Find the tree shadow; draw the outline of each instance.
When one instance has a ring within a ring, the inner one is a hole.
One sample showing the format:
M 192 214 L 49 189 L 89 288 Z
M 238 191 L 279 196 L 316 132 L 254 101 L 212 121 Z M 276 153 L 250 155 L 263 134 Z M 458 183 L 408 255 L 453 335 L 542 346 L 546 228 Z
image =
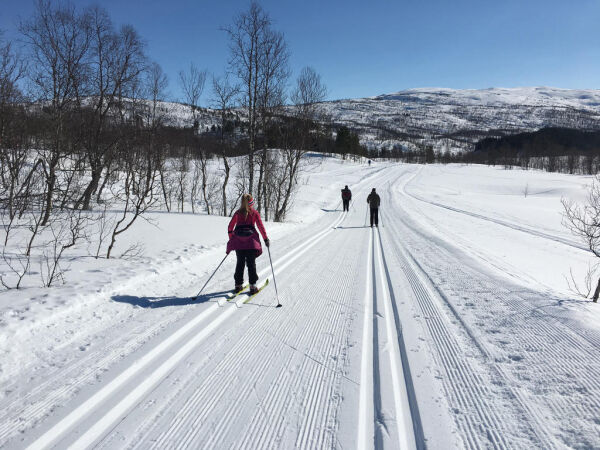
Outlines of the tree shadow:
M 341 210 L 337 209 L 329 209 L 321 208 L 322 211 L 327 212 L 338 212 Z
M 364 226 L 339 226 L 335 228 L 337 229 L 357 229 L 372 228 L 368 225 Z
M 185 297 L 183 298 L 170 296 L 164 297 L 143 297 L 131 295 L 114 295 L 110 298 L 115 302 L 128 303 L 134 306 L 145 308 L 158 308 L 189 305 L 202 303 L 210 301 L 216 298 L 223 297 L 232 291 L 221 291 L 201 295 L 194 299 L 191 297 Z

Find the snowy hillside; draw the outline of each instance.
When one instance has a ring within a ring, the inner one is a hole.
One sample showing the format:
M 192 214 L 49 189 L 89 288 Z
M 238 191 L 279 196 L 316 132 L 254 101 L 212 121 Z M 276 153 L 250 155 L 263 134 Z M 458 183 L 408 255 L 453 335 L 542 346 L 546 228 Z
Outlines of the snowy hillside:
M 442 89 L 413 89 L 370 98 L 342 100 L 323 103 L 322 110 L 337 124 L 347 125 L 359 131 L 363 143 L 372 147 L 390 146 L 400 144 L 410 147 L 410 142 L 421 142 L 433 145 L 438 150 L 469 149 L 471 143 L 483 137 L 535 130 L 544 127 L 552 126 L 585 129 L 600 129 L 600 90 L 574 90 L 540 87 L 525 88 L 466 90 Z
M 412 89 L 390 94 L 367 98 L 339 100 L 321 103 L 319 111 L 336 126 L 345 125 L 359 133 L 362 143 L 373 148 L 390 148 L 396 145 L 411 149 L 417 144 L 433 145 L 437 151 L 471 150 L 473 143 L 482 138 L 535 130 L 545 127 L 567 127 L 581 129 L 600 129 L 600 90 L 575 90 L 540 87 L 526 88 L 497 88 L 474 90 L 460 90 L 437 88 Z M 190 106 L 165 101 L 160 107 L 169 124 L 177 126 L 191 126 L 193 122 Z M 219 123 L 216 110 L 202 109 L 199 114 L 200 130 L 206 131 Z M 241 108 L 234 111 L 243 120 L 245 113 Z M 286 107 L 285 112 L 293 114 L 294 107 Z
M 227 217 L 157 212 L 125 238 L 146 243 L 146 254 L 141 258 L 108 260 L 89 258 L 84 246 L 72 257 L 64 286 L 6 291 L 0 294 L 0 448 L 159 448 L 388 448 L 392 449 L 505 448 L 598 448 L 600 444 L 600 307 L 571 293 L 565 280 L 571 271 L 580 280 L 595 259 L 561 224 L 561 198 L 584 200 L 591 177 L 454 165 L 357 164 L 326 157 L 305 174 L 288 224 L 267 223 L 279 298 L 284 307 L 274 308 L 277 296 L 266 251 L 257 261 L 260 280 L 272 279 L 267 288 L 248 303 L 246 294 L 227 302 L 236 258 L 229 257 L 198 299 L 192 299 L 224 256 Z M 375 186 L 381 197 L 379 228 L 368 227 L 366 196 Z M 339 211 L 340 189 L 346 183 L 354 192 L 349 213 Z

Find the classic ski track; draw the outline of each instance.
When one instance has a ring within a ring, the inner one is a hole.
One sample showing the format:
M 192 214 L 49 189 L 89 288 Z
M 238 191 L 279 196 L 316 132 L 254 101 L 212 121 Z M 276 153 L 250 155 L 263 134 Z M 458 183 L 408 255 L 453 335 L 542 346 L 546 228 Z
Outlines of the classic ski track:
M 600 365 L 597 361 L 597 348 L 588 336 L 581 335 L 579 330 L 571 329 L 558 318 L 553 318 L 549 323 L 547 317 L 536 315 L 537 309 L 532 310 L 530 303 L 517 291 L 510 291 L 467 266 L 450 264 L 454 268 L 452 279 L 461 282 L 465 289 L 454 286 L 453 289 L 468 293 L 469 289 L 485 293 L 493 299 L 487 300 L 492 306 L 500 304 L 508 306 L 513 312 L 509 316 L 494 314 L 492 310 L 479 320 L 490 324 L 491 329 L 501 329 L 506 320 L 510 320 L 510 326 L 517 331 L 514 335 L 519 337 L 519 342 L 513 354 L 519 359 L 523 353 L 523 348 L 530 348 L 535 351 L 525 352 L 530 368 L 540 367 L 539 378 L 544 380 L 544 384 L 553 384 L 557 390 L 571 389 L 570 395 L 559 397 L 558 405 L 553 397 L 545 401 L 555 413 L 555 426 L 551 427 L 548 423 L 549 418 L 539 414 L 531 397 L 531 385 L 528 393 L 523 387 L 523 380 L 510 373 L 519 365 L 503 363 L 511 356 L 510 351 L 502 352 L 504 356 L 500 357 L 475 335 L 471 329 L 466 330 L 470 338 L 476 341 L 476 345 L 487 359 L 487 364 L 499 374 L 528 418 L 529 423 L 539 440 L 545 448 L 555 448 L 568 443 L 559 443 L 549 429 L 560 429 L 566 411 L 571 411 L 565 415 L 576 421 L 583 414 L 587 415 L 587 420 L 592 421 L 597 417 L 599 401 L 598 374 L 600 370 Z M 441 302 L 445 302 L 461 325 L 465 325 L 459 314 L 449 300 L 443 295 L 439 295 Z M 431 284 L 433 282 L 411 254 L 410 259 L 414 270 L 421 273 Z M 442 254 L 452 258 L 444 248 L 436 247 L 435 252 L 438 258 Z M 574 371 L 578 377 L 572 377 L 571 383 L 565 381 L 565 377 L 558 376 L 557 372 L 567 376 Z M 581 424 L 565 426 L 564 434 L 568 435 Z M 405 224 L 411 232 L 418 234 L 410 225 Z M 580 445 L 591 445 L 590 442 L 579 442 L 575 440 Z M 426 324 L 432 325 L 431 315 Z M 573 396 L 579 397 L 579 401 L 573 401 Z M 473 283 L 481 287 L 473 289 Z M 566 345 L 556 345 L 566 341 Z M 432 338 L 439 333 L 433 332 Z M 401 254 L 404 251 L 398 246 Z
M 293 341 L 293 349 L 300 349 L 289 354 L 279 371 L 275 376 L 281 382 L 271 384 L 254 415 L 245 426 L 248 432 L 242 434 L 246 438 L 234 445 L 238 448 L 276 448 L 286 414 L 282 412 L 292 405 L 286 399 L 294 392 L 301 392 L 302 385 L 312 386 L 304 395 L 302 410 L 307 412 L 299 426 L 296 447 L 301 448 L 327 445 L 324 441 L 332 423 L 326 403 L 321 400 L 328 397 L 325 392 L 331 393 L 341 375 L 337 367 L 344 362 L 339 353 L 345 351 L 342 344 L 330 345 L 330 335 L 343 339 L 346 321 L 340 311 L 348 306 L 338 302 L 327 302 L 323 305 L 306 300 L 286 305 L 294 317 L 310 314 L 315 317 L 310 326 L 302 328 L 299 333 L 292 327 L 286 327 L 282 317 L 270 311 L 265 312 L 258 319 L 253 317 L 253 326 L 238 340 L 238 347 L 244 356 L 232 349 L 212 373 L 216 375 L 206 380 L 189 399 L 166 431 L 154 441 L 152 448 L 163 448 L 169 445 L 180 447 L 200 446 L 207 448 L 224 446 L 223 440 L 229 435 L 229 429 L 240 413 L 239 404 L 243 401 L 248 402 L 253 390 L 254 379 L 246 379 L 228 386 L 223 392 L 215 391 L 225 378 L 239 370 L 238 364 L 248 367 L 245 361 L 255 359 L 259 365 L 252 368 L 252 373 L 261 374 L 281 350 L 292 346 L 289 342 L 294 334 L 299 334 Z M 344 298 L 343 293 L 350 292 L 351 287 L 341 282 L 332 287 L 325 278 L 320 283 L 307 290 L 306 298 L 310 299 L 310 292 L 325 292 L 329 289 Z M 327 261 L 320 261 L 319 266 L 308 271 L 301 271 L 300 282 L 314 272 L 320 273 L 331 270 Z M 321 355 L 321 362 L 311 357 L 303 358 L 301 366 L 290 376 L 291 369 L 299 353 Z M 262 351 L 259 358 L 247 350 L 255 348 L 262 339 L 264 345 L 275 344 L 268 355 Z M 217 415 L 218 419 L 210 423 L 210 435 L 206 434 L 206 417 L 199 410 L 200 405 L 207 405 L 206 414 Z M 226 393 L 229 398 L 236 398 L 225 410 L 214 411 L 214 407 Z M 329 367 L 326 363 L 332 356 L 336 357 L 336 367 Z M 180 429 L 189 430 L 184 439 L 179 440 Z M 350 258 L 347 270 L 348 275 L 352 273 L 353 265 Z M 343 255 L 350 255 L 352 249 L 346 249 Z
M 279 414 L 279 409 L 275 415 L 279 420 L 278 426 L 270 426 L 271 434 L 270 436 L 259 431 L 265 428 L 270 424 L 264 417 L 262 408 L 257 413 L 248 426 L 253 432 L 246 435 L 257 438 L 252 442 L 261 447 L 271 440 L 271 435 L 275 433 L 276 436 L 283 423 L 284 414 Z M 186 426 L 182 425 L 185 422 L 180 418 L 174 420 L 170 429 L 162 434 L 154 443 L 155 448 L 163 447 L 177 435 L 181 426 L 189 430 L 194 429 L 195 434 L 202 433 L 197 427 L 198 424 L 203 422 L 204 417 L 200 414 L 196 413 L 196 421 Z M 265 401 L 271 401 L 283 408 L 284 403 L 277 399 L 287 391 L 284 388 L 285 384 L 277 384 L 275 387 L 271 386 L 270 392 Z M 311 385 L 320 387 L 320 390 L 312 390 L 308 395 L 308 401 L 311 405 L 316 403 L 325 388 L 325 383 L 311 383 Z M 314 376 L 322 377 L 324 372 L 327 370 L 325 366 L 316 364 L 308 358 L 304 360 L 303 374 L 307 364 L 314 366 L 312 374 Z M 192 410 L 197 412 L 196 404 L 207 404 L 206 399 L 200 400 L 195 396 L 190 400 L 186 409 L 182 414 L 185 417 L 190 415 Z M 322 333 L 313 327 L 304 328 L 301 338 L 304 336 L 311 337 L 313 341 Z M 229 424 L 235 421 L 232 411 L 226 410 L 219 416 L 224 419 L 220 422 Z M 305 433 L 299 436 L 297 446 L 303 447 L 307 441 L 313 442 Z M 212 436 L 218 436 L 219 433 L 225 434 L 226 430 L 217 425 L 213 429 Z M 288 365 L 292 363 L 290 359 L 282 369 L 279 378 L 288 376 Z M 215 438 L 203 443 L 208 447 L 219 444 L 218 437 L 213 437 Z M 320 431 L 319 436 L 324 437 L 326 427 L 317 427 Z M 305 417 L 311 424 L 314 423 L 314 415 L 309 415 Z M 301 302 L 302 308 L 308 310 L 309 306 L 308 302 Z M 197 393 L 199 395 L 214 391 L 207 387 L 204 391 Z M 316 428 L 304 425 L 300 427 L 305 431 Z M 241 442 L 238 447 L 243 448 L 248 442 Z M 327 408 L 314 408 L 313 406 L 312 411 L 319 410 L 327 410 Z M 322 280 L 324 288 L 328 285 L 328 281 Z M 332 270 L 327 263 L 324 270 Z M 349 288 L 343 285 L 337 291 Z M 233 359 L 237 361 L 240 357 L 236 354 Z M 214 373 L 222 373 L 224 370 L 215 370 Z M 337 322 L 328 321 L 329 325 L 338 323 Z M 284 336 L 282 340 L 286 342 L 288 337 Z M 263 422 L 261 429 L 260 420 L 262 416 Z M 298 387 L 294 386 L 293 391 L 297 391 Z M 244 344 L 244 348 L 253 344 Z M 192 441 L 191 438 L 182 445 Z M 330 383 L 329 390 L 331 392 L 332 386 Z M 229 372 L 231 367 L 225 367 Z M 288 333 L 292 332 L 294 328 L 291 328 Z M 267 407 L 267 412 L 272 410 Z M 230 391 L 228 395 L 234 395 Z M 210 385 L 209 379 L 206 384 Z M 333 317 L 337 317 L 336 313 Z M 307 377 L 299 377 L 302 379 Z M 190 412 L 186 412 L 188 408 Z M 328 417 L 326 413 L 324 417 Z
M 331 227 L 326 227 L 324 230 L 312 239 L 301 244 L 301 248 L 307 248 L 315 243 L 327 234 L 332 231 L 333 231 Z M 340 221 L 344 219 L 343 214 L 339 214 L 341 215 L 334 221 L 333 226 L 336 226 Z M 210 307 L 203 310 L 200 314 L 206 314 L 210 315 L 212 311 L 210 311 Z M 41 439 L 49 433 L 55 428 L 53 427 L 42 435 Z M 212 320 L 213 322 L 219 319 L 220 314 Z M 35 449 L 38 441 L 33 444 Z M 204 325 L 209 327 L 211 322 Z M 57 439 L 62 439 L 62 437 L 58 437 Z M 239 307 L 238 303 L 235 305 Z M 213 306 L 217 305 L 215 303 Z M 222 312 L 225 313 L 225 311 Z
M 368 228 L 369 240 L 366 255 L 366 278 L 364 296 L 361 361 L 361 379 L 358 414 L 357 441 L 358 448 L 381 447 L 386 443 L 382 440 L 384 435 L 402 449 L 412 448 L 425 449 L 425 442 L 407 355 L 403 353 L 404 346 L 401 327 L 396 311 L 394 290 L 382 244 L 380 228 Z M 394 415 L 387 418 L 382 409 L 382 393 L 384 389 L 392 392 Z M 388 429 L 391 424 L 396 430 L 397 435 L 391 436 Z M 380 185 L 385 184 L 386 179 L 378 181 Z
M 153 323 L 149 326 L 144 321 L 145 317 L 155 317 L 152 310 L 144 309 L 139 311 L 134 320 L 142 323 L 125 337 L 120 337 L 108 343 L 104 343 L 102 347 L 115 348 L 114 353 L 108 355 L 101 349 L 86 353 L 84 358 L 78 358 L 72 362 L 65 360 L 63 364 L 46 374 L 40 383 L 36 385 L 22 397 L 7 396 L 0 403 L 1 409 L 5 414 L 18 419 L 0 422 L 0 443 L 4 440 L 8 440 L 19 434 L 19 426 L 23 427 L 22 431 L 34 427 L 39 422 L 50 414 L 56 405 L 73 397 L 81 387 L 93 383 L 98 376 L 114 364 L 146 343 L 148 339 L 154 337 L 166 327 L 184 318 L 185 314 L 161 316 L 158 323 Z M 193 267 L 197 257 L 183 263 L 178 264 L 159 274 L 160 278 L 166 278 L 175 271 L 181 271 L 181 267 Z M 365 183 L 382 171 L 390 168 L 383 167 L 369 173 L 356 184 Z M 194 283 L 198 283 L 197 278 L 190 273 L 190 281 L 186 286 L 193 290 Z M 69 373 L 75 375 L 66 383 L 64 377 L 69 377 Z M 302 229 L 302 233 L 310 232 L 310 226 Z M 103 327 L 93 333 L 97 335 L 103 333 Z M 297 238 L 295 242 L 303 242 L 303 238 Z M 186 292 L 180 286 L 178 291 Z M 93 362 L 93 367 L 89 367 L 89 362 Z M 101 324 L 105 327 L 112 324 Z M 131 341 L 131 335 L 136 338 Z M 6 389 L 11 390 L 10 384 Z M 57 390 L 52 386 L 59 386 Z M 39 401 L 34 398 L 40 397 Z
M 67 400 L 83 386 L 88 384 L 94 380 L 104 367 L 109 367 L 115 362 L 121 359 L 124 352 L 130 353 L 140 347 L 144 341 L 157 333 L 163 328 L 164 324 L 160 323 L 148 329 L 148 324 L 141 325 L 131 332 L 138 340 L 131 340 L 129 336 L 121 336 L 116 343 L 118 350 L 108 354 L 104 351 L 99 351 L 89 354 L 72 364 L 64 371 L 58 369 L 49 377 L 18 399 L 11 399 L 8 405 L 0 404 L 0 409 L 3 413 L 0 417 L 0 441 L 7 439 L 19 432 L 19 425 L 23 423 L 30 425 L 46 415 L 56 405 L 62 400 Z M 59 388 L 47 393 L 48 386 L 54 385 L 61 381 Z M 36 401 L 36 397 L 42 397 L 40 401 Z M 69 382 L 64 381 L 69 378 Z
M 1 409 L 12 420 L 0 422 L 0 443 L 4 439 L 8 440 L 19 434 L 19 426 L 30 428 L 49 414 L 57 404 L 73 397 L 81 387 L 94 382 L 98 375 L 128 354 L 142 346 L 149 339 L 171 324 L 186 317 L 184 313 L 174 316 L 170 315 L 160 317 L 160 322 L 150 324 L 143 322 L 144 317 L 156 317 L 152 310 L 143 308 L 133 319 L 141 323 L 135 330 L 128 330 L 129 334 L 125 337 L 121 336 L 111 342 L 103 344 L 103 348 L 86 353 L 84 357 L 56 368 L 46 375 L 41 382 L 19 398 L 5 397 L 0 403 Z M 181 271 L 181 267 L 190 267 L 197 263 L 195 258 L 159 274 L 161 278 L 167 277 L 176 271 Z M 187 288 L 178 288 L 183 292 L 192 289 L 194 284 L 199 282 L 194 278 L 189 281 Z M 358 183 L 365 182 L 380 171 L 388 168 L 383 168 L 365 177 Z M 112 354 L 106 355 L 105 347 L 116 349 Z M 68 383 L 64 382 L 70 373 L 75 374 Z M 54 385 L 59 385 L 58 389 L 51 388 L 48 394 L 48 388 Z M 305 238 L 299 238 L 294 241 L 302 243 Z M 98 329 L 94 334 L 101 334 L 103 329 Z M 40 401 L 35 400 L 36 396 L 42 397 Z M 93 362 L 93 367 L 89 367 L 89 362 Z M 131 341 L 131 335 L 136 338 Z M 10 384 L 6 389 L 11 390 Z
M 409 192 L 407 188 L 409 183 L 414 179 L 420 170 L 419 169 L 403 186 L 403 190 L 404 194 L 420 202 L 424 203 L 454 212 L 489 222 L 538 237 L 547 239 L 571 247 L 588 252 L 590 252 L 588 248 L 582 245 L 567 239 L 539 231 L 500 219 L 487 216 L 458 208 L 422 198 L 416 194 Z
M 380 433 L 376 433 L 375 448 L 383 447 L 384 443 L 380 435 L 384 426 L 386 436 L 401 449 L 423 448 L 425 443 L 414 434 L 420 423 L 420 418 L 413 415 L 418 413 L 418 409 L 411 410 L 408 399 L 407 391 L 412 390 L 412 386 L 408 387 L 405 375 L 410 373 L 407 361 L 403 361 L 400 351 L 402 336 L 401 330 L 395 320 L 392 303 L 393 288 L 385 273 L 389 271 L 383 256 L 380 231 L 378 227 L 370 229 L 375 236 L 372 241 L 373 249 L 372 270 L 374 291 L 373 304 L 375 333 L 381 336 L 384 345 L 379 344 L 379 338 L 374 339 L 375 351 L 378 357 L 374 358 L 375 382 L 375 388 L 379 390 L 375 397 L 379 399 L 375 405 L 375 416 L 377 421 L 381 422 L 379 427 Z M 397 434 L 397 441 L 389 433 L 386 416 L 382 407 L 382 386 L 386 383 L 390 384 L 395 414 L 391 419 Z M 383 310 L 380 311 L 379 301 L 383 302 Z M 382 376 L 386 371 L 386 367 L 389 371 L 388 376 Z M 386 352 L 388 362 L 383 364 Z
M 426 448 L 426 444 L 417 400 L 417 396 L 411 372 L 399 314 L 397 301 L 387 260 L 385 256 L 384 248 L 381 236 L 381 229 L 377 228 L 379 245 L 380 269 L 381 284 L 387 289 L 386 297 L 388 307 L 386 314 L 388 319 L 387 323 L 391 329 L 395 330 L 397 347 L 394 347 L 398 360 L 398 365 L 401 367 L 404 379 L 404 383 L 402 395 L 403 399 L 403 406 L 406 410 L 404 419 L 405 427 L 404 431 L 406 435 L 413 433 L 414 441 L 407 444 L 413 445 L 420 450 Z
M 426 318 L 425 322 L 431 338 L 435 345 L 440 362 L 440 366 L 446 373 L 445 382 L 451 406 L 458 407 L 467 414 L 460 417 L 465 423 L 459 422 L 458 426 L 465 432 L 462 437 L 470 448 L 485 448 L 489 443 L 495 448 L 508 448 L 510 441 L 506 440 L 505 435 L 515 435 L 512 429 L 503 425 L 503 421 L 497 414 L 493 407 L 489 406 L 485 400 L 490 394 L 487 380 L 482 379 L 479 372 L 474 369 L 467 355 L 459 351 L 461 347 L 448 328 L 445 318 L 433 301 L 428 291 L 415 273 L 397 245 L 396 256 L 414 293 L 418 305 Z M 484 430 L 479 425 L 483 424 Z
M 48 415 L 56 405 L 65 400 L 69 399 L 83 387 L 93 382 L 97 376 L 113 364 L 140 347 L 150 338 L 155 336 L 166 327 L 173 323 L 186 317 L 184 313 L 173 316 L 162 316 L 158 323 L 148 323 L 144 318 L 155 317 L 150 309 L 143 309 L 135 316 L 134 320 L 141 322 L 134 330 L 129 330 L 127 335 L 116 334 L 118 338 L 108 343 L 93 352 L 87 352 L 85 356 L 64 367 L 57 367 L 38 384 L 21 397 L 17 398 L 7 397 L 0 403 L 1 419 L 6 418 L 10 419 L 0 422 L 0 441 L 9 439 L 19 433 L 19 425 L 25 424 L 29 427 Z M 190 286 L 182 291 L 189 290 L 198 281 L 190 280 Z M 111 348 L 115 350 L 107 354 L 105 348 Z M 58 389 L 47 389 L 54 385 L 59 385 Z M 189 261 L 184 266 L 192 265 L 195 261 Z M 36 401 L 36 397 L 40 397 L 40 401 Z M 173 272 L 168 270 L 167 275 Z
M 367 253 L 365 283 L 363 300 L 364 304 L 361 358 L 361 371 L 359 401 L 357 447 L 360 449 L 366 449 L 371 447 L 374 442 L 374 425 L 375 409 L 374 400 L 375 396 L 374 387 L 374 348 L 373 311 L 371 296 L 373 279 L 371 279 L 372 273 L 372 266 L 373 234 L 369 232 L 369 239 Z
M 0 409 L 3 413 L 0 417 L 0 443 L 3 439 L 8 440 L 19 433 L 19 425 L 25 425 L 29 428 L 48 415 L 58 403 L 69 399 L 83 387 L 93 382 L 104 370 L 120 360 L 126 355 L 138 349 L 149 339 L 155 336 L 172 323 L 184 318 L 184 313 L 173 316 L 163 316 L 161 321 L 148 323 L 142 319 L 150 316 L 151 312 L 143 308 L 133 319 L 139 324 L 132 330 L 127 328 L 128 334 L 124 335 L 115 333 L 116 339 L 107 343 L 92 352 L 86 352 L 83 357 L 55 368 L 51 372 L 46 374 L 40 382 L 29 389 L 27 393 L 17 398 L 7 397 L 0 402 Z M 194 259 L 182 264 L 186 267 L 195 264 Z M 171 269 L 162 274 L 166 276 L 172 274 L 175 269 Z M 107 354 L 106 348 L 115 349 Z M 98 334 L 102 332 L 96 330 L 93 334 Z M 123 321 L 117 325 L 123 326 Z M 9 421 L 3 421 L 8 417 Z

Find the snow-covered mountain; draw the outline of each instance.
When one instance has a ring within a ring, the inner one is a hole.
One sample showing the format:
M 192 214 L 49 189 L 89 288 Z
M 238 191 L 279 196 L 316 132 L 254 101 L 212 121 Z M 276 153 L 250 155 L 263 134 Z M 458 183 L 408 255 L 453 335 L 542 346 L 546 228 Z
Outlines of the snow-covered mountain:
M 448 150 L 452 151 L 472 149 L 475 142 L 484 137 L 506 135 L 553 126 L 595 130 L 600 129 L 600 90 L 575 90 L 544 87 L 525 87 L 521 88 L 500 88 L 459 90 L 442 88 L 427 88 L 413 89 L 367 98 L 338 100 L 321 103 L 320 108 L 324 121 L 331 122 L 336 126 L 345 125 L 359 133 L 362 143 L 373 148 L 390 148 L 398 145 L 409 149 L 421 144 L 432 145 L 439 151 Z M 173 126 L 191 126 L 193 122 L 190 106 L 175 103 L 163 103 L 160 108 Z M 202 109 L 199 114 L 200 130 L 205 131 L 218 124 L 217 110 Z M 245 115 L 243 110 L 237 110 L 235 114 L 243 120 Z M 291 114 L 294 108 L 290 106 L 284 110 Z
M 388 147 L 398 144 L 411 146 L 411 142 L 430 144 L 439 150 L 449 149 L 454 150 L 471 148 L 473 142 L 483 137 L 510 134 L 552 126 L 586 129 L 600 129 L 600 90 L 576 90 L 541 87 L 495 88 L 476 90 L 460 90 L 440 88 L 430 88 L 412 89 L 390 94 L 367 98 L 340 100 L 323 103 L 321 109 L 334 123 L 351 127 L 360 134 L 362 143 L 375 147 Z

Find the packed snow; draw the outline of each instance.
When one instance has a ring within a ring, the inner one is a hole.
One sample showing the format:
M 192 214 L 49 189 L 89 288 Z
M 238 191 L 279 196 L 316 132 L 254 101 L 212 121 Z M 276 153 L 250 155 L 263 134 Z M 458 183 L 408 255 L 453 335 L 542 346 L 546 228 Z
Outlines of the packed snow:
M 143 244 L 144 255 L 128 259 L 94 259 L 84 247 L 71 258 L 64 285 L 45 289 L 32 286 L 0 293 L 0 448 L 395 448 L 600 448 L 600 307 L 569 289 L 570 276 L 581 281 L 596 258 L 562 224 L 562 198 L 584 202 L 591 177 L 475 166 L 351 162 L 312 155 L 287 223 L 267 223 L 277 291 L 266 251 L 258 260 L 260 283 L 269 277 L 270 285 L 248 304 L 244 293 L 229 303 L 225 297 L 233 286 L 234 255 L 227 258 L 200 298 L 192 299 L 225 255 L 227 217 L 153 212 L 150 221 L 140 221 L 118 243 L 123 249 L 136 242 Z M 374 186 L 382 197 L 379 228 L 368 227 L 366 197 Z M 354 195 L 348 214 L 341 211 L 340 191 L 347 184 Z M 275 308 L 277 294 L 284 307 Z

